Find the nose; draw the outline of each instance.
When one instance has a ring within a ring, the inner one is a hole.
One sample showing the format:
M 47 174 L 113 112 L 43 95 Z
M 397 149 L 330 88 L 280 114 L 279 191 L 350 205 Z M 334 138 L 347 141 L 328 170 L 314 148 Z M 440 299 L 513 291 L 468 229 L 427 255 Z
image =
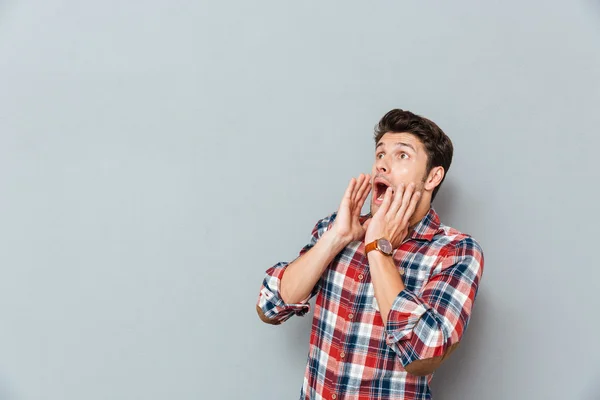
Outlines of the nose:
M 377 159 L 375 165 L 377 172 L 386 173 L 389 171 L 389 167 L 388 167 L 385 155 L 382 157 Z

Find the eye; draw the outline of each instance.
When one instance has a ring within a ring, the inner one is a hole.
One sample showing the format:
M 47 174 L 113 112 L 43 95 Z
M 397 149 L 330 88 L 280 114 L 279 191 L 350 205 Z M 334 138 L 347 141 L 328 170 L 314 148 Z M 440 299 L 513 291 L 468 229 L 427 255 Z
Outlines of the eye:
M 402 153 L 399 154 L 399 158 L 404 159 L 408 159 L 409 157 L 407 153 L 402 152 Z
M 384 154 L 385 153 L 381 152 L 376 154 L 376 159 L 380 159 L 383 158 Z

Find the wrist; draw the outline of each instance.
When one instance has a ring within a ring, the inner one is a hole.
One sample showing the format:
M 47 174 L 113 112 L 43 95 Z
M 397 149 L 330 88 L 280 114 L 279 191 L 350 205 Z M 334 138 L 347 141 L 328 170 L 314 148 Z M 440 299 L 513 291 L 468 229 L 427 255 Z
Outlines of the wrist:
M 365 245 L 379 240 L 380 239 L 384 239 L 390 241 L 391 241 L 390 235 L 388 235 L 384 233 L 379 233 L 377 234 L 365 235 L 365 237 L 364 241 Z
M 373 264 L 377 265 L 389 258 L 391 257 L 379 251 L 375 250 L 374 251 L 370 251 L 367 255 L 367 259 L 369 260 L 369 264 Z
M 377 252 L 385 256 L 391 256 L 393 253 L 393 248 L 391 244 L 386 238 L 380 238 L 373 241 L 365 243 L 365 251 L 367 255 L 368 255 L 374 252 Z
M 383 237 L 384 236 L 380 236 L 382 235 L 376 237 L 369 235 L 370 236 L 365 236 L 364 242 L 365 244 L 366 245 L 379 239 Z
M 389 233 L 384 230 L 380 229 L 373 229 L 369 233 L 368 229 L 365 235 L 364 241 L 366 245 L 367 244 L 378 240 L 382 238 L 387 240 L 391 240 L 391 235 L 387 234 Z M 368 227 L 371 228 L 371 226 Z M 375 228 L 377 227 L 372 227 Z
M 349 244 L 351 240 L 339 235 L 333 230 L 329 230 L 324 233 L 321 238 L 321 241 L 324 241 L 327 245 L 327 247 L 331 248 L 334 252 L 336 254 L 340 252 L 343 249 Z

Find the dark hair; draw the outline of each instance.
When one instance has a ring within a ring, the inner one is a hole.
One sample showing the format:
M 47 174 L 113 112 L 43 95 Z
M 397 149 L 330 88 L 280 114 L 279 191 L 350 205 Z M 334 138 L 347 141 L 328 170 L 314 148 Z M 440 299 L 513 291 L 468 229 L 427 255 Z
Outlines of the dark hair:
M 376 146 L 385 133 L 401 133 L 405 132 L 415 135 L 422 143 L 427 153 L 427 167 L 426 174 L 429 174 L 432 168 L 439 166 L 443 166 L 445 174 L 439 185 L 435 188 L 432 194 L 432 202 L 435 197 L 445 178 L 451 164 L 453 153 L 453 146 L 450 139 L 435 123 L 430 120 L 401 109 L 393 109 L 384 116 L 375 127 L 375 132 L 374 137 Z

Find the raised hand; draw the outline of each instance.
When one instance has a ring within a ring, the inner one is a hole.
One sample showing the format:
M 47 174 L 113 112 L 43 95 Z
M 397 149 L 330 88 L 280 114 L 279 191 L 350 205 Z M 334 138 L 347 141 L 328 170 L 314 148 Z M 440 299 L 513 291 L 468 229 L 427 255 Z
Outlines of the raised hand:
M 331 229 L 335 234 L 345 245 L 351 242 L 364 239 L 365 233 L 365 229 L 359 220 L 361 210 L 371 189 L 370 175 L 360 174 L 357 179 L 352 178 L 346 190 L 338 210 L 337 216 Z
M 369 221 L 365 236 L 365 243 L 369 243 L 380 238 L 384 238 L 391 242 L 393 249 L 398 248 L 407 236 L 409 227 L 409 221 L 416 209 L 421 192 L 415 192 L 415 184 L 411 183 L 406 188 L 404 184 L 399 185 L 395 194 L 390 186 L 385 193 L 384 199 L 380 207 Z

